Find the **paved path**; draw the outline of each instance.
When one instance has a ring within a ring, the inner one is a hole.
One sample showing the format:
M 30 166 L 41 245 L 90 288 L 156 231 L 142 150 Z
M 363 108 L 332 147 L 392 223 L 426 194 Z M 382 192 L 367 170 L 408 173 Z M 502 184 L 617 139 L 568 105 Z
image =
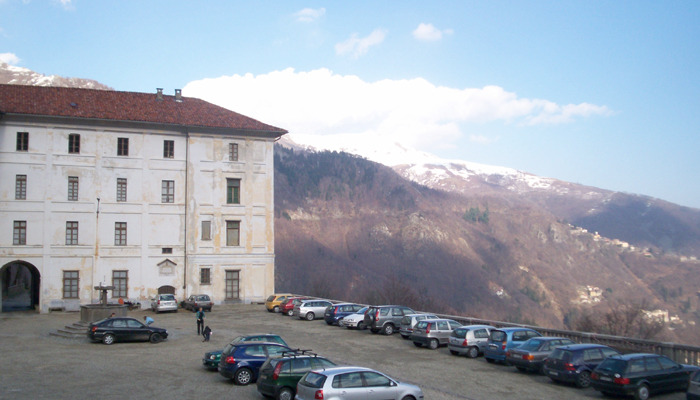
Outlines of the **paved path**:
M 263 399 L 254 385 L 239 387 L 202 367 L 201 359 L 205 351 L 222 347 L 237 334 L 268 332 L 279 333 L 293 348 L 310 348 L 336 362 L 375 368 L 397 379 L 419 385 L 423 389 L 426 399 L 461 399 L 476 400 L 499 399 L 580 399 L 603 398 L 593 389 L 579 390 L 570 386 L 553 384 L 544 376 L 518 373 L 515 368 L 488 364 L 482 358 L 472 359 L 451 356 L 446 348 L 431 350 L 415 347 L 397 334 L 391 337 L 327 326 L 322 320 L 310 322 L 267 312 L 262 305 L 217 306 L 207 315 L 206 322 L 213 330 L 211 341 L 205 344 L 197 334 L 194 314 L 180 309 L 179 313 L 155 314 L 149 311 L 130 312 L 131 316 L 142 319 L 145 314 L 156 319 L 154 325 L 168 329 L 171 338 L 159 344 L 141 343 L 119 343 L 109 346 L 80 339 L 68 340 L 49 336 L 49 332 L 78 321 L 78 313 L 56 313 L 40 315 L 32 312 L 0 313 L 0 399 L 63 399 L 80 400 L 84 398 L 116 399 Z M 653 398 L 667 400 L 685 400 L 685 393 L 674 393 Z

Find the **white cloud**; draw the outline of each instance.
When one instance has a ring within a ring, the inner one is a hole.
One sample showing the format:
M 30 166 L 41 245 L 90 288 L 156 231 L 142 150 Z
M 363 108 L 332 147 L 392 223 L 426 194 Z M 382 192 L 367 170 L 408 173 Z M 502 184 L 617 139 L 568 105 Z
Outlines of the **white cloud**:
M 13 53 L 0 53 L 0 61 L 4 62 L 11 65 L 15 65 L 19 63 L 21 60 Z
M 353 33 L 350 38 L 335 45 L 336 54 L 340 55 L 351 54 L 352 58 L 358 58 L 368 52 L 370 46 L 376 45 L 384 41 L 387 31 L 386 29 L 376 28 L 371 34 L 364 38 L 359 38 L 357 33 Z
M 60 4 L 64 9 L 68 10 L 72 10 L 75 8 L 73 4 L 72 0 L 52 0 L 56 3 Z
M 306 8 L 294 14 L 297 21 L 302 22 L 312 22 L 324 15 L 326 11 L 324 7 L 317 9 Z
M 475 135 L 473 134 L 469 136 L 469 140 L 476 143 L 482 144 L 486 144 L 490 143 L 495 140 L 483 135 Z
M 453 33 L 453 29 L 446 29 L 442 31 L 436 28 L 431 24 L 421 23 L 412 33 L 415 38 L 419 40 L 426 41 L 436 41 L 442 39 L 443 34 L 449 35 Z
M 570 122 L 577 118 L 611 114 L 609 108 L 586 103 L 561 105 L 545 100 L 522 98 L 497 86 L 461 89 L 436 86 L 421 78 L 406 80 L 383 80 L 376 82 L 365 82 L 356 76 L 335 74 L 326 68 L 305 72 L 297 72 L 290 68 L 261 75 L 236 75 L 191 82 L 182 89 L 187 96 L 198 97 L 273 125 L 284 128 L 295 134 L 324 135 L 352 134 L 395 141 L 412 147 L 430 149 L 451 147 L 465 134 L 462 124 L 500 121 L 507 124 L 523 125 L 552 124 Z M 471 136 L 472 141 L 484 142 L 485 137 Z

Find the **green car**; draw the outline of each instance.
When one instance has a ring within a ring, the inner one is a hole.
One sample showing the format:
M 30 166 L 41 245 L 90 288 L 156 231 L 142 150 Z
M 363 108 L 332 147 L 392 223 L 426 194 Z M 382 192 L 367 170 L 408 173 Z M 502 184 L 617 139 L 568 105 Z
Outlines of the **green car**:
M 241 342 L 255 341 L 268 342 L 274 342 L 279 343 L 285 346 L 288 346 L 286 342 L 278 335 L 270 333 L 262 333 L 260 334 L 255 334 L 238 336 L 231 341 L 230 344 Z M 212 370 L 218 370 L 218 367 L 223 349 L 220 349 L 206 352 L 202 361 L 205 367 Z
M 257 389 L 265 397 L 273 397 L 278 400 L 293 400 L 299 380 L 309 371 L 314 370 L 321 370 L 337 366 L 327 359 L 308 352 L 308 350 L 298 350 L 290 352 L 284 352 L 278 357 L 272 357 L 267 359 L 260 369 L 259 376 L 257 382 Z

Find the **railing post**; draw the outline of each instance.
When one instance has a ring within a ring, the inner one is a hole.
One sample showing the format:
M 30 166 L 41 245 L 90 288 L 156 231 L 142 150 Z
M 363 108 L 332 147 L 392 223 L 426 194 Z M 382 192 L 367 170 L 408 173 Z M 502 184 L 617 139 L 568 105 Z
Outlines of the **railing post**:
M 660 350 L 660 354 L 668 357 L 673 360 L 677 362 L 679 362 L 680 361 L 676 360 L 674 348 L 674 343 L 670 342 L 663 342 L 659 344 Z
M 580 335 L 580 339 L 581 343 L 591 343 L 591 334 L 586 332 L 581 332 Z

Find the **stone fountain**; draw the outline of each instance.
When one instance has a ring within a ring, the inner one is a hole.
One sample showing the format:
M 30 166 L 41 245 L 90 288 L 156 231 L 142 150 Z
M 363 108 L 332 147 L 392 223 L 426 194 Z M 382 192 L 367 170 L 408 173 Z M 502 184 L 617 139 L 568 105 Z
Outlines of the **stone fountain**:
M 80 305 L 80 323 L 88 323 L 93 322 L 110 317 L 113 313 L 117 316 L 126 316 L 128 307 L 126 305 L 110 303 L 107 302 L 107 292 L 114 289 L 114 286 L 103 286 L 101 283 L 100 286 L 95 286 L 94 289 L 100 291 L 100 303 L 96 304 L 92 304 Z

